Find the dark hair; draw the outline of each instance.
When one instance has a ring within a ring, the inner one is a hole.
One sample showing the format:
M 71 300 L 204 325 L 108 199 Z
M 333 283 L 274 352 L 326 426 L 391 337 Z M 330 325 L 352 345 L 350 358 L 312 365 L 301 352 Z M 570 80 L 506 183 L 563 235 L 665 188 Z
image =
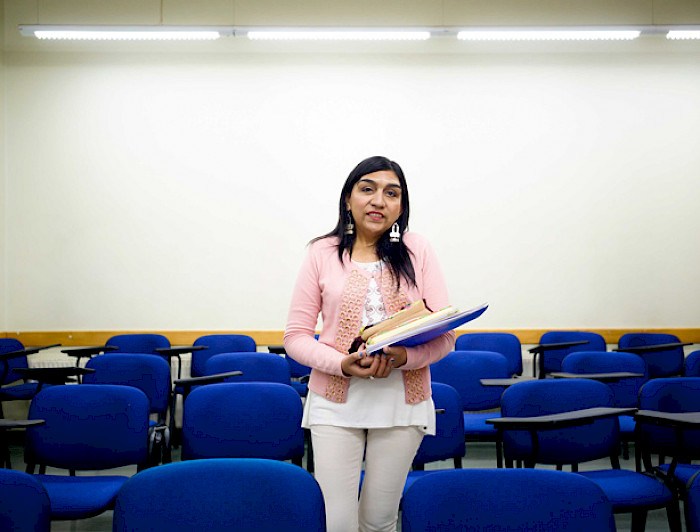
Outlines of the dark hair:
M 356 234 L 349 235 L 345 234 L 345 228 L 348 218 L 353 216 L 347 208 L 347 199 L 350 195 L 354 186 L 363 176 L 379 171 L 387 170 L 394 172 L 399 180 L 401 188 L 401 213 L 397 221 L 401 235 L 407 230 L 410 208 L 408 189 L 402 169 L 397 163 L 383 156 L 374 156 L 361 161 L 350 173 L 344 184 L 340 194 L 338 222 L 331 232 L 313 239 L 312 242 L 332 236 L 339 238 L 338 251 L 338 256 L 341 263 L 344 250 L 351 254 L 355 242 Z M 376 243 L 376 251 L 379 259 L 386 262 L 398 288 L 402 276 L 413 285 L 416 285 L 414 268 L 410 258 L 410 252 L 404 243 L 402 238 L 399 242 L 389 242 L 389 231 L 385 231 Z

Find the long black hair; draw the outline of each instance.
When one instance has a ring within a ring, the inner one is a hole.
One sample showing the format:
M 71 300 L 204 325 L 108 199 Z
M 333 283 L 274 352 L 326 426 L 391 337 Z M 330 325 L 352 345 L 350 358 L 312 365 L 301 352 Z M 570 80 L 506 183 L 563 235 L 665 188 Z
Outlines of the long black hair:
M 355 242 L 356 234 L 345 234 L 345 230 L 348 219 L 352 219 L 352 215 L 347 206 L 347 202 L 355 184 L 365 175 L 384 170 L 393 171 L 399 180 L 401 188 L 401 213 L 397 221 L 401 235 L 408 230 L 408 224 L 410 209 L 408 189 L 404 174 L 400 166 L 395 162 L 383 156 L 373 156 L 362 161 L 351 171 L 342 188 L 339 203 L 339 214 L 337 224 L 331 232 L 313 239 L 312 242 L 328 237 L 335 237 L 339 238 L 338 249 L 338 257 L 342 263 L 344 250 L 351 254 Z M 415 273 L 410 257 L 410 252 L 404 243 L 402 238 L 397 242 L 389 242 L 389 231 L 385 231 L 381 236 L 376 244 L 376 250 L 378 258 L 387 263 L 389 270 L 396 281 L 398 291 L 401 276 L 413 285 L 416 286 Z

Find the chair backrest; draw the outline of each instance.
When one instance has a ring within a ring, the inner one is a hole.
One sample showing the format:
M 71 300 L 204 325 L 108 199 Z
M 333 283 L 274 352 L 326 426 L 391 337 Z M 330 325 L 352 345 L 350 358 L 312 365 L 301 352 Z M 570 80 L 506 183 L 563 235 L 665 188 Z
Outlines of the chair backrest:
M 648 381 L 641 389 L 639 393 L 639 408 L 645 410 L 652 410 L 671 413 L 694 412 L 700 411 L 700 377 L 672 377 L 670 378 L 659 378 Z M 673 429 L 640 423 L 640 432 L 645 447 L 654 452 L 670 455 L 678 448 L 676 433 Z M 683 450 L 696 458 L 700 457 L 700 430 L 683 430 Z
M 497 352 L 502 354 L 508 359 L 508 371 L 510 376 L 517 375 L 521 375 L 523 371 L 522 354 L 522 346 L 518 337 L 510 333 L 503 333 L 487 332 L 485 333 L 469 333 L 463 334 L 457 337 L 455 347 L 455 351 L 473 351 L 471 350 Z
M 635 378 L 623 378 L 616 382 L 607 383 L 613 393 L 613 407 L 638 407 L 638 391 L 648 379 L 648 373 L 646 365 L 642 358 L 634 354 L 621 352 L 581 351 L 569 354 L 562 362 L 562 370 L 566 372 L 584 375 L 594 373 L 626 372 L 643 374 L 643 377 Z
M 115 353 L 128 353 L 157 354 L 155 348 L 167 348 L 171 347 L 169 340 L 165 336 L 158 334 L 138 333 L 140 334 L 126 334 L 113 336 L 107 340 L 106 345 L 118 348 L 110 352 Z
M 546 379 L 518 383 L 507 388 L 501 399 L 501 417 L 527 417 L 553 414 L 588 408 L 612 406 L 613 400 L 612 392 L 606 384 L 588 379 Z M 584 462 L 612 455 L 613 452 L 617 453 L 619 444 L 619 424 L 617 418 L 596 419 L 593 423 L 582 426 L 538 432 L 540 463 L 561 464 Z M 528 431 L 504 430 L 503 435 L 503 445 L 505 457 L 512 460 L 523 460 L 531 457 L 532 439 Z
M 295 378 L 303 377 L 311 374 L 311 368 L 298 362 L 289 356 L 285 354 L 284 356 L 290 366 L 291 376 Z
M 466 452 L 464 433 L 464 418 L 461 405 L 461 399 L 457 391 L 449 385 L 433 382 L 431 386 L 432 390 L 432 398 L 436 409 L 445 411 L 436 415 L 436 435 L 426 435 L 423 439 L 412 464 L 416 465 L 463 456 Z
M 541 469 L 458 469 L 434 472 L 418 479 L 407 491 L 403 498 L 402 511 L 402 532 L 423 532 L 427 530 L 496 530 L 507 531 L 530 530 L 565 530 L 569 532 L 614 531 L 615 525 L 611 504 L 600 487 L 590 480 L 574 473 Z
M 8 360 L 0 361 L 0 376 L 5 375 L 0 384 L 1 385 L 14 382 L 23 379 L 23 377 L 12 370 L 15 368 L 23 368 L 28 367 L 28 363 L 26 355 Z M 24 345 L 18 340 L 10 338 L 0 338 L 0 353 L 7 353 L 17 351 L 24 349 Z M 7 367 L 7 372 L 5 371 Z
M 147 463 L 148 454 L 149 400 L 142 391 L 131 386 L 82 384 L 77 385 L 54 386 L 44 389 L 35 396 L 30 405 L 28 419 L 45 419 L 45 425 L 28 428 L 26 439 L 26 462 L 32 464 L 43 464 L 64 469 L 87 470 L 96 470 Z
M 549 331 L 540 336 L 540 344 L 546 344 L 581 341 L 587 341 L 588 343 L 563 349 L 547 350 L 544 354 L 544 365 L 544 373 L 561 371 L 561 365 L 564 358 L 570 353 L 580 351 L 606 351 L 607 347 L 605 340 L 600 334 L 584 331 Z
M 276 382 L 291 385 L 291 373 L 289 365 L 282 356 L 270 353 L 256 352 L 244 353 L 223 353 L 212 356 L 205 364 L 205 375 L 212 375 L 239 370 L 243 372 L 242 376 L 232 377 L 228 380 L 232 382 Z
M 232 530 L 243 532 L 322 532 L 326 530 L 324 501 L 318 484 L 310 474 L 301 468 L 288 463 L 259 459 L 211 459 L 172 463 L 143 471 L 132 477 L 121 489 L 116 499 L 113 521 L 113 532 L 131 532 L 137 530 L 148 530 L 154 532 L 190 532 L 195 529 L 210 532 L 228 532 Z
M 0 530 L 16 532 L 50 532 L 50 502 L 47 492 L 41 483 L 31 475 L 23 472 L 6 469 L 0 469 Z
M 196 339 L 193 345 L 198 346 L 207 346 L 207 349 L 200 351 L 196 351 L 192 352 L 191 377 L 205 376 L 205 365 L 207 361 L 211 356 L 222 353 L 239 352 L 255 352 L 257 348 L 256 342 L 251 336 L 239 334 L 218 334 L 216 335 L 208 335 L 202 336 Z
M 689 353 L 685 359 L 685 366 L 684 375 L 687 377 L 700 377 L 700 350 Z
M 430 366 L 431 377 L 433 381 L 449 385 L 456 389 L 462 399 L 462 409 L 466 411 L 475 411 L 496 408 L 500 406 L 500 398 L 503 391 L 503 387 L 484 387 L 479 380 L 483 378 L 509 378 L 507 359 L 500 353 L 485 351 L 454 351 Z
M 302 403 L 298 394 L 291 386 L 272 382 L 247 382 L 243 383 L 222 383 L 198 387 L 187 397 L 184 407 L 182 434 L 182 459 L 211 458 L 266 458 L 282 460 L 301 458 L 304 453 L 304 435 L 301 427 Z
M 646 361 L 649 371 L 650 378 L 664 377 L 682 375 L 684 367 L 684 351 L 682 347 L 677 347 L 664 350 L 645 353 L 639 355 Z M 623 351 L 627 348 L 632 347 L 649 346 L 663 344 L 680 342 L 679 338 L 673 334 L 651 333 L 628 333 L 621 336 L 618 342 L 618 349 Z
M 151 412 L 165 415 L 169 407 L 171 387 L 171 371 L 167 362 L 163 358 L 145 354 L 125 353 L 115 354 L 108 353 L 91 358 L 85 366 L 95 370 L 94 373 L 86 374 L 82 379 L 83 384 L 112 384 L 133 386 L 143 391 L 149 399 Z

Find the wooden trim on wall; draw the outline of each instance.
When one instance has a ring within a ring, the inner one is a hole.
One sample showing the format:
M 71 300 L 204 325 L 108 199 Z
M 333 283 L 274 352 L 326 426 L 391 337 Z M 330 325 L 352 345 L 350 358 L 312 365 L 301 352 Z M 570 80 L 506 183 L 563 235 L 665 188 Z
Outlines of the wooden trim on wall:
M 79 346 L 104 345 L 109 338 L 118 334 L 141 333 L 152 333 L 161 334 L 167 337 L 173 345 L 191 345 L 198 337 L 210 334 L 245 334 L 254 338 L 257 344 L 261 346 L 282 344 L 283 330 L 204 331 L 182 331 L 36 331 L 0 333 L 0 337 L 17 339 L 27 346 L 37 346 L 54 344 L 58 343 L 66 347 Z M 610 329 L 584 329 L 602 335 L 608 344 L 617 344 L 618 339 L 625 333 L 636 332 L 647 332 L 672 334 L 676 336 L 683 342 L 691 342 L 700 344 L 700 328 L 644 328 L 630 329 L 612 328 Z M 505 332 L 515 334 L 520 340 L 522 344 L 537 344 L 542 334 L 553 329 L 473 329 L 456 331 L 458 335 L 473 332 Z

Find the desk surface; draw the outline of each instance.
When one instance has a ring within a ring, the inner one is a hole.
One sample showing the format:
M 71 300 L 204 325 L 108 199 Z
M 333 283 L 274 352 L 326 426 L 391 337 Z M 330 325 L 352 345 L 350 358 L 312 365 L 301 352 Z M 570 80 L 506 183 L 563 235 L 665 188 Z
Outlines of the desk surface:
M 594 373 L 582 374 L 563 372 L 553 372 L 548 374 L 550 376 L 554 378 L 562 378 L 566 379 L 577 378 L 583 378 L 595 380 L 602 382 L 616 382 L 621 379 L 630 378 L 640 378 L 645 376 L 639 373 L 625 372 Z
M 656 425 L 682 428 L 684 427 L 698 429 L 700 424 L 700 412 L 671 413 L 648 410 L 640 410 L 635 413 L 635 421 Z
M 538 380 L 534 377 L 531 377 L 526 377 L 504 378 L 490 378 L 480 379 L 480 383 L 484 386 L 503 386 L 507 387 L 520 382 L 526 382 L 534 380 Z
M 6 419 L 0 419 L 0 429 L 4 429 L 23 428 L 44 425 L 46 420 L 40 419 L 26 419 L 22 420 Z
M 636 412 L 636 408 L 598 407 L 540 416 L 530 417 L 507 417 L 495 418 L 486 420 L 486 423 L 494 425 L 497 428 L 508 430 L 526 429 L 530 430 L 560 428 L 590 423 L 598 419 L 632 414 Z
M 29 368 L 15 368 L 14 371 L 26 378 L 33 379 L 44 383 L 57 385 L 64 384 L 72 377 L 96 372 L 94 369 L 72 366 L 68 367 L 57 367 L 39 368 L 35 367 Z
M 623 348 L 619 348 L 613 349 L 613 351 L 620 352 L 642 353 L 668 350 L 686 346 L 693 345 L 693 342 L 676 342 L 674 343 L 659 344 L 653 345 L 635 346 L 631 346 Z
M 588 344 L 591 342 L 588 340 L 577 340 L 579 341 L 561 342 L 544 344 L 540 344 L 528 350 L 533 353 L 540 353 L 547 350 L 564 349 L 576 346 Z

